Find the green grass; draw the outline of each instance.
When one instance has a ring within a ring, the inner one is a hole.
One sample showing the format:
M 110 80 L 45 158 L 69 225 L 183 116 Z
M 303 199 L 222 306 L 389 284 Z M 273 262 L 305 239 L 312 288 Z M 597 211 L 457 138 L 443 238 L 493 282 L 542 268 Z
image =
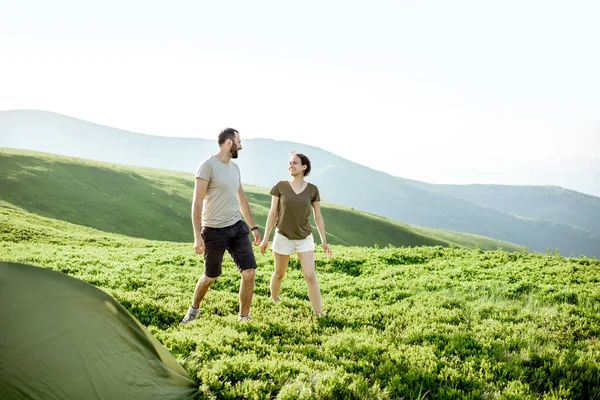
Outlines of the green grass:
M 190 211 L 194 180 L 193 174 L 171 171 L 106 163 L 29 151 L 10 149 L 0 149 L 0 200 L 39 215 L 105 231 L 154 240 L 181 242 L 192 242 Z M 322 208 L 329 243 L 350 246 L 388 246 L 454 245 L 489 250 L 500 248 L 513 251 L 523 251 L 521 246 L 476 235 L 417 227 L 323 201 Z M 256 223 L 263 229 L 270 204 L 270 196 L 266 188 L 244 185 Z
M 66 273 L 99 287 L 116 298 L 167 347 L 199 385 L 198 398 L 363 399 L 549 399 L 600 399 L 600 260 L 518 252 L 470 250 L 456 247 L 428 246 L 415 248 L 331 246 L 335 256 L 329 260 L 318 250 L 316 257 L 317 273 L 328 318 L 320 319 L 313 317 L 297 261 L 294 256 L 282 287 L 282 302 L 276 306 L 268 301 L 268 286 L 273 267 L 271 254 L 257 256 L 258 266 L 251 322 L 237 323 L 239 275 L 226 255 L 223 274 L 212 286 L 202 304 L 200 319 L 185 326 L 178 324 L 188 306 L 197 278 L 202 270 L 201 257 L 194 255 L 191 244 L 138 239 L 44 218 L 3 202 L 0 206 L 0 253 L 3 260 L 32 264 Z

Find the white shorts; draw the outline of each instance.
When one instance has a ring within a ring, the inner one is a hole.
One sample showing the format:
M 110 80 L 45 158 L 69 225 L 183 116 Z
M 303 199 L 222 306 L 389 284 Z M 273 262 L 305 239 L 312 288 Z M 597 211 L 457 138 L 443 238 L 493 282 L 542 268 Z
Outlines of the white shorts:
M 278 230 L 276 230 L 274 236 L 271 248 L 274 252 L 284 255 L 291 255 L 294 251 L 297 253 L 309 251 L 314 251 L 314 239 L 312 233 L 307 237 L 303 239 L 297 240 L 291 240 L 280 234 Z

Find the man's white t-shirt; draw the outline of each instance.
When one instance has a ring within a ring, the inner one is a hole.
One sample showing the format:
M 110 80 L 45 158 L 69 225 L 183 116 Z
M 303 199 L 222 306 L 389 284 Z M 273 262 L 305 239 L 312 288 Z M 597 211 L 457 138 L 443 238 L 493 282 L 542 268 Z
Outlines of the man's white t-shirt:
M 209 182 L 207 192 L 203 203 L 202 220 L 202 226 L 216 228 L 220 228 L 230 226 L 241 220 L 241 215 L 238 198 L 238 193 L 241 183 L 241 177 L 239 167 L 234 162 L 222 163 L 214 154 L 201 163 L 196 171 L 196 178 L 200 178 Z

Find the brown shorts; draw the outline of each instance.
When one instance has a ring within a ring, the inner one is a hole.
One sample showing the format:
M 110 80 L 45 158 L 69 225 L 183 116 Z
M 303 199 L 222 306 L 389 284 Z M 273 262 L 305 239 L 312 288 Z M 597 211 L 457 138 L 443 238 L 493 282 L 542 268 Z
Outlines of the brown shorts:
M 201 233 L 203 239 L 205 244 L 204 259 L 204 273 L 207 277 L 216 278 L 222 274 L 222 259 L 226 249 L 240 272 L 247 269 L 256 269 L 257 266 L 251 243 L 248 236 L 249 232 L 249 228 L 245 222 L 241 220 L 231 226 L 220 228 L 203 227 Z

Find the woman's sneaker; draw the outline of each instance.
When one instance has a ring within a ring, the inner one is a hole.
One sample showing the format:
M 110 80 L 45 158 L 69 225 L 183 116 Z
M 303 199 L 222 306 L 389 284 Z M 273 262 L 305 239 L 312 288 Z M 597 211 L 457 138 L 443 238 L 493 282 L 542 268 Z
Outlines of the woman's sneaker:
M 327 316 L 326 312 L 323 311 L 319 313 L 316 313 L 317 317 L 325 317 Z

